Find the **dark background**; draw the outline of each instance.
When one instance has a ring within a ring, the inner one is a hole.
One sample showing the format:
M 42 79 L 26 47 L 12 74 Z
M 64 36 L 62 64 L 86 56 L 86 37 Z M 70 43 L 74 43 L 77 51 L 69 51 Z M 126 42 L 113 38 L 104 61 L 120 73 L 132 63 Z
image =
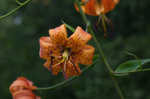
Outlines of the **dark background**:
M 52 76 L 50 72 L 41 65 L 45 62 L 39 58 L 39 45 L 38 41 L 40 37 L 44 35 L 48 35 L 48 30 L 57 26 L 62 25 L 61 20 L 63 20 L 67 23 L 75 27 L 79 25 L 85 27 L 83 22 L 79 14 L 75 10 L 73 4 L 73 0 L 34 0 L 26 6 L 22 8 L 14 14 L 0 21 L 0 99 L 12 99 L 11 95 L 9 92 L 9 85 L 19 76 L 24 76 L 33 81 L 37 86 L 42 87 L 50 86 L 64 80 L 61 74 L 57 76 Z M 140 58 L 150 58 L 150 12 L 149 14 L 150 7 L 150 0 L 121 0 L 119 4 L 116 6 L 115 10 L 107 14 L 108 18 L 112 21 L 112 25 L 108 29 L 110 30 L 107 37 L 105 39 L 103 32 L 99 29 L 95 29 L 97 37 L 102 44 L 105 53 L 113 69 L 114 69 L 121 63 L 125 61 L 131 59 L 135 58 L 124 53 L 129 50 Z M 81 77 L 65 87 L 55 90 L 49 91 L 44 91 L 38 92 L 38 95 L 42 96 L 42 99 L 92 99 L 119 99 L 112 82 L 102 61 L 99 61 L 95 67 L 82 74 Z M 126 99 L 150 99 L 150 80 L 149 78 L 150 72 L 143 72 L 141 73 L 132 74 L 126 77 L 118 77 L 119 84 L 125 95 Z M 0 0 L 0 16 L 6 13 L 17 6 L 14 0 Z M 98 17 L 94 17 L 88 16 L 91 20 L 94 26 L 97 22 Z

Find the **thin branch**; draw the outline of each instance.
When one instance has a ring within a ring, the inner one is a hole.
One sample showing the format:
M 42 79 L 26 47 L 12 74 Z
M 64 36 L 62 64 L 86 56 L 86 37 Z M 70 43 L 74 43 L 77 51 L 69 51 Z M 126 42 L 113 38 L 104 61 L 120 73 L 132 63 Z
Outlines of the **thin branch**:
M 23 5 L 23 3 L 18 0 L 16 0 L 16 3 L 20 5 Z
M 0 20 L 5 18 L 13 14 L 21 8 L 26 5 L 31 1 L 33 0 L 26 0 L 25 2 L 21 3 L 20 1 L 16 0 L 17 4 L 18 4 L 20 5 L 9 12 L 1 16 L 0 15 Z

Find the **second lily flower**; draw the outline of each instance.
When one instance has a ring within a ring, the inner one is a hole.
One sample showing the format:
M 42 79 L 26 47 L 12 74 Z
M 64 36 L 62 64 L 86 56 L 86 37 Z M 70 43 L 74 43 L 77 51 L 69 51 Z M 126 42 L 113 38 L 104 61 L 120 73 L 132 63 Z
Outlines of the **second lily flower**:
M 118 4 L 120 0 L 81 0 L 82 4 L 83 3 L 81 7 L 84 12 L 89 15 L 94 16 L 99 16 L 101 14 L 105 14 L 110 11 L 114 9 L 116 5 L 117 4 Z M 76 4 L 75 6 L 76 10 L 78 11 L 79 10 Z

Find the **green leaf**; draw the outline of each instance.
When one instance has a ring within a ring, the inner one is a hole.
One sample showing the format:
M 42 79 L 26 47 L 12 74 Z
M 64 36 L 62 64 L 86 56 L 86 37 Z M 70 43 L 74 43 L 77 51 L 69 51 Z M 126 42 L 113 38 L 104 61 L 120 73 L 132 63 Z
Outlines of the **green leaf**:
M 63 21 L 61 22 L 66 25 L 66 26 L 70 31 L 74 32 L 75 30 L 72 26 L 68 24 Z
M 145 59 L 141 60 L 140 59 L 136 60 L 131 60 L 123 63 L 119 65 L 117 69 L 116 68 L 115 73 L 119 74 L 120 73 L 125 73 L 132 72 L 136 71 L 139 67 L 149 62 L 150 62 L 150 59 Z

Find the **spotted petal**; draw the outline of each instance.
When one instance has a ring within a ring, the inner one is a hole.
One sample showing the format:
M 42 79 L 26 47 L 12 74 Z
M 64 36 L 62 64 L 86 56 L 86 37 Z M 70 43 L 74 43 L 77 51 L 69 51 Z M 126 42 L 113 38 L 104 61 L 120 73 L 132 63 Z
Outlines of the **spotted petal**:
M 41 37 L 39 43 L 40 41 L 40 53 L 39 53 L 41 58 L 46 59 L 47 59 L 52 56 L 60 56 L 61 52 L 60 54 L 61 51 L 61 48 L 59 48 L 54 44 L 53 44 L 51 39 L 49 38 L 51 37 Z
M 66 42 L 67 38 L 67 32 L 65 24 L 62 25 L 53 29 L 50 29 L 49 31 L 50 37 L 53 43 L 59 46 L 63 46 Z
M 69 61 L 68 61 L 66 65 L 66 70 L 63 69 L 63 72 L 65 79 L 69 79 L 68 78 L 73 76 L 77 76 L 81 74 L 81 71 L 78 64 L 77 63 L 73 63 Z
M 62 58 L 58 58 L 54 57 L 51 59 L 51 64 L 49 70 L 53 73 L 51 74 L 56 75 L 61 71 L 62 67 L 62 63 L 59 62 L 63 59 Z
M 39 53 L 41 58 L 47 59 L 48 58 L 50 53 L 50 49 L 49 49 L 52 44 L 52 43 L 49 37 L 48 36 L 46 37 L 41 37 L 39 41 L 40 45 L 40 53 Z
M 52 65 L 51 69 L 50 69 L 53 75 L 58 75 L 59 72 L 61 71 L 62 68 L 62 64 L 56 65 L 54 64 L 54 65 Z M 57 64 L 57 63 L 56 63 Z
M 77 60 L 80 64 L 88 65 L 92 64 L 92 62 L 94 54 L 95 48 L 89 45 L 85 45 L 87 46 L 84 46 L 82 50 L 78 53 L 75 55 L 75 56 Z
M 91 38 L 91 35 L 83 30 L 82 28 L 78 26 L 75 31 L 69 38 L 67 43 L 67 47 L 71 48 L 71 50 L 72 52 L 76 52 L 80 50 Z
M 51 59 L 51 57 L 49 57 L 48 59 L 47 57 L 45 64 L 44 62 L 44 67 L 48 69 L 49 70 L 50 70 L 50 66 L 52 62 Z

